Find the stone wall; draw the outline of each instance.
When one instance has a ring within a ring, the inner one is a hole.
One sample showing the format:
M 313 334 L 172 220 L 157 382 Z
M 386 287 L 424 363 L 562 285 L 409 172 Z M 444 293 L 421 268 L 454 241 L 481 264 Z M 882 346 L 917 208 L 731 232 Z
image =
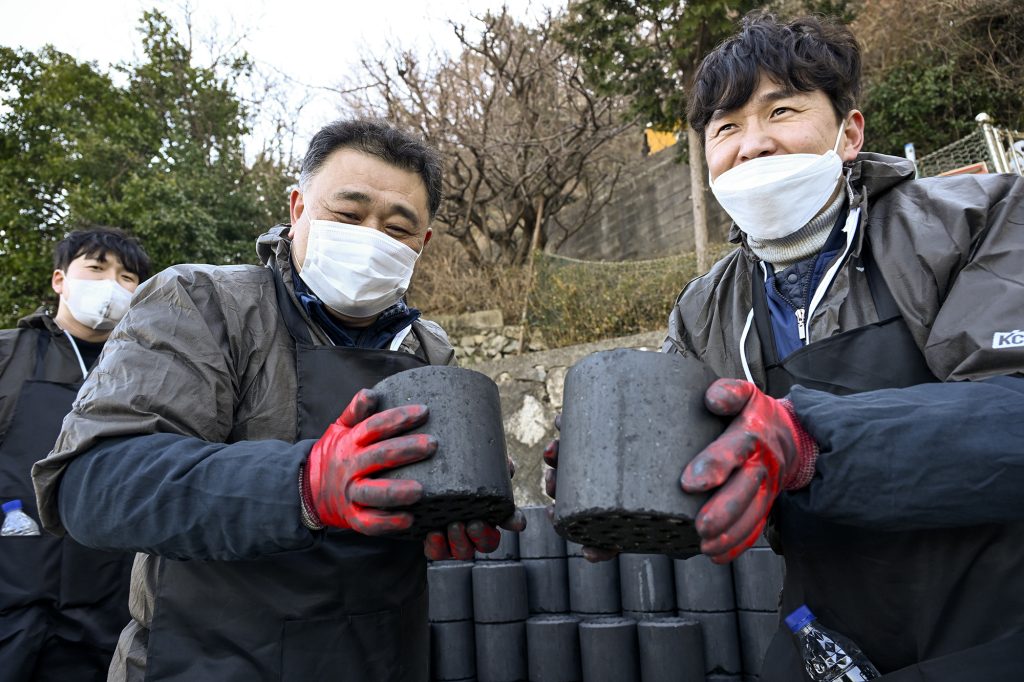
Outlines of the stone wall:
M 501 310 L 488 310 L 453 316 L 432 316 L 446 330 L 455 348 L 459 365 L 484 373 L 497 383 L 501 400 L 507 447 L 517 469 L 515 480 L 516 501 L 520 506 L 550 503 L 543 493 L 540 462 L 542 448 L 555 434 L 553 423 L 555 415 L 561 411 L 563 385 L 566 372 L 574 363 L 591 353 L 618 348 L 660 349 L 664 336 L 662 330 L 569 347 L 548 349 L 537 334 L 526 340 L 526 352 L 519 353 L 521 329 L 519 325 L 505 325 Z
M 445 329 L 455 349 L 456 357 L 461 367 L 473 367 L 479 363 L 502 358 L 521 355 L 525 353 L 548 350 L 541 334 L 536 330 L 524 339 L 522 325 L 505 325 L 501 310 L 486 310 L 477 312 L 451 316 L 435 316 L 431 318 Z M 521 354 L 520 347 L 526 345 Z
M 677 162 L 675 148 L 671 148 L 645 158 L 623 172 L 611 199 L 599 214 L 581 229 L 559 245 L 566 233 L 553 225 L 547 228 L 548 249 L 558 255 L 585 260 L 606 260 L 615 261 L 652 259 L 694 250 L 692 209 L 689 165 Z M 711 193 L 706 191 L 710 241 L 725 241 L 730 221 Z M 568 226 L 576 223 L 572 209 L 561 221 Z

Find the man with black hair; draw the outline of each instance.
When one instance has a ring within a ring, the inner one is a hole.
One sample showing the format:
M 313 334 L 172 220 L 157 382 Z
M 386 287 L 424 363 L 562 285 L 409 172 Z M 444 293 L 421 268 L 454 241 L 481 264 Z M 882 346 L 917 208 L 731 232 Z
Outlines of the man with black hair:
M 30 472 L 32 465 L 52 447 L 80 386 L 95 364 L 111 331 L 127 310 L 132 293 L 149 274 L 149 259 L 137 241 L 118 229 L 99 228 L 73 232 L 55 247 L 51 288 L 60 297 L 55 316 L 42 308 L 18 321 L 17 329 L 0 331 L 0 502 L 19 500 L 25 513 L 38 519 Z M 0 537 L 0 676 L 12 682 L 35 680 L 104 680 L 119 633 L 128 620 L 128 592 L 131 553 L 90 550 L 71 539 L 46 534 L 24 537 Z
M 111 669 L 111 680 L 426 681 L 429 672 L 425 557 L 467 559 L 498 546 L 497 528 L 477 520 L 451 524 L 420 543 L 385 537 L 412 524 L 411 514 L 394 509 L 417 502 L 423 490 L 417 481 L 376 479 L 371 474 L 432 456 L 438 445 L 433 436 L 407 433 L 428 418 L 425 405 L 411 405 L 379 411 L 372 386 L 390 374 L 424 365 L 453 363 L 454 351 L 443 330 L 402 300 L 442 198 L 439 154 L 416 137 L 381 120 L 347 120 L 326 125 L 312 139 L 290 202 L 291 225 L 277 226 L 257 239 L 257 251 L 265 266 L 177 266 L 160 273 L 138 291 L 131 309 L 111 340 L 110 365 L 103 363 L 85 387 L 51 454 L 33 469 L 42 521 L 50 531 L 67 532 L 89 546 L 138 551 L 131 603 L 132 620 L 123 633 Z M 524 524 L 519 513 L 504 525 L 517 530 Z
M 855 38 L 844 26 L 809 17 L 784 24 L 767 15 L 748 17 L 741 32 L 707 56 L 695 76 L 687 119 L 703 139 L 713 193 L 735 222 L 731 238 L 741 246 L 684 289 L 673 310 L 665 351 L 697 355 L 722 377 L 705 395 L 709 410 L 733 420 L 723 435 L 696 457 L 681 476 L 684 491 L 713 493 L 696 520 L 703 552 L 724 563 L 754 543 L 764 527 L 786 562 L 783 616 L 805 602 L 822 622 L 857 641 L 887 680 L 1017 680 L 1024 641 L 1024 344 L 1005 341 L 1024 325 L 1024 179 L 1013 174 L 916 179 L 912 161 L 861 152 L 865 121 L 855 106 L 860 87 L 860 54 Z M 767 653 L 760 680 L 797 680 L 804 675 L 792 640 L 784 626 Z
M 857 641 L 887 681 L 1018 680 L 1024 639 L 1024 329 L 1024 179 L 1014 175 L 979 175 L 915 180 L 914 164 L 906 159 L 862 152 L 865 117 L 855 108 L 860 88 L 860 52 L 853 34 L 839 24 L 811 17 L 784 23 L 769 15 L 752 14 L 737 34 L 708 54 L 695 74 L 687 121 L 702 137 L 713 193 L 734 222 L 730 237 L 739 247 L 683 289 L 671 314 L 663 352 L 696 356 L 722 377 L 705 392 L 707 409 L 730 420 L 729 427 L 680 473 L 683 491 L 711 494 L 695 520 L 703 553 L 719 564 L 729 562 L 756 542 L 766 527 L 772 546 L 786 558 L 782 616 L 806 603 L 823 624 Z M 793 636 L 781 625 L 759 672 L 762 682 L 807 680 Z M 591 548 L 586 553 L 596 561 L 613 556 L 615 550 Z M 544 456 L 556 465 L 557 445 L 552 444 Z

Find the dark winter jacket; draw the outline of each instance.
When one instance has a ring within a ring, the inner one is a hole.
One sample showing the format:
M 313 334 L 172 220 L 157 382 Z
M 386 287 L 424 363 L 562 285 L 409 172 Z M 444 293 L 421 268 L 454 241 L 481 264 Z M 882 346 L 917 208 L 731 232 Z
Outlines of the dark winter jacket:
M 902 159 L 862 153 L 850 167 L 851 215 L 861 217 L 828 267 L 834 268 L 810 299 L 808 342 L 812 344 L 880 321 L 867 276 L 874 261 L 934 381 L 841 396 L 795 384 L 789 394 L 799 419 L 821 447 L 814 477 L 808 486 L 780 497 L 781 549 L 787 560 L 787 595 L 796 605 L 811 590 L 832 619 L 860 629 L 854 636 L 885 672 L 913 668 L 920 662 L 931 671 L 942 670 L 946 659 L 1024 632 L 1020 541 L 1024 520 L 1024 285 L 1024 178 L 1010 175 L 985 175 L 915 180 L 913 165 Z M 763 287 L 766 268 L 742 243 L 742 235 L 733 230 L 740 247 L 682 290 L 671 316 L 663 351 L 697 355 L 721 377 L 747 378 L 766 388 L 765 339 L 751 315 L 753 287 Z M 886 386 L 883 374 L 917 361 L 905 353 L 877 359 L 877 370 L 830 350 L 810 375 L 828 378 L 831 362 L 845 374 L 879 375 L 872 384 Z M 765 671 L 772 680 L 797 668 L 782 632 L 769 650 Z M 842 566 L 843 577 L 816 568 Z M 865 547 L 879 547 L 878 556 L 858 552 Z M 992 661 L 1001 671 L 1009 661 Z M 892 543 L 899 533 L 907 544 Z M 815 576 L 801 584 L 798 576 Z

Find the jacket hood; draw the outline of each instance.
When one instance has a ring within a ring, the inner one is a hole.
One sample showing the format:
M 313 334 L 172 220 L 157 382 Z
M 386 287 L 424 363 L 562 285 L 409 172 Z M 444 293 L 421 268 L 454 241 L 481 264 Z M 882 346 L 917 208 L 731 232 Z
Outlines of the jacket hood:
M 271 259 L 285 267 L 290 264 L 291 242 L 287 235 L 291 226 L 287 224 L 279 224 L 258 237 L 256 244 L 256 251 L 261 263 L 265 265 L 271 265 Z
M 860 153 L 855 161 L 850 164 L 850 182 L 855 190 L 862 188 L 866 189 L 870 196 L 874 197 L 907 179 L 915 177 L 916 168 L 913 162 L 904 158 L 872 153 Z

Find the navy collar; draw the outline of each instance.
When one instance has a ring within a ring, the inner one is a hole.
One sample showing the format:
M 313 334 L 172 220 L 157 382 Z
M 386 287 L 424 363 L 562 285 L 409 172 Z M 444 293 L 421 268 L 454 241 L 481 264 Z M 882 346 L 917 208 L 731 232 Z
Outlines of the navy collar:
M 327 307 L 308 287 L 296 270 L 292 269 L 292 278 L 295 294 L 300 304 L 312 320 L 317 323 L 336 346 L 372 349 L 387 349 L 398 333 L 420 317 L 420 310 L 410 307 L 402 300 L 383 311 L 375 322 L 364 328 L 354 328 L 343 325 L 327 311 Z

